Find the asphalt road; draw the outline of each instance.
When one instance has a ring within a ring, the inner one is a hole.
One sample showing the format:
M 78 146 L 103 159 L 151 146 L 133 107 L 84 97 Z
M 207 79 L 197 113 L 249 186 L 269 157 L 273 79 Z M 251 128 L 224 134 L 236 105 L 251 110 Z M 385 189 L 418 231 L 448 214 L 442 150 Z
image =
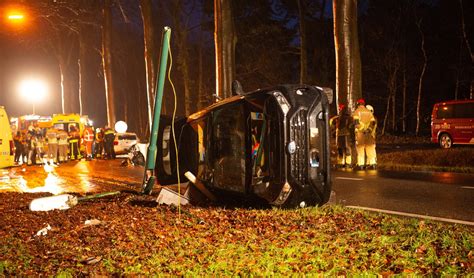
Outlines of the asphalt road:
M 335 202 L 343 205 L 400 214 L 415 214 L 419 217 L 423 216 L 438 217 L 445 221 L 452 220 L 456 223 L 469 222 L 462 224 L 474 225 L 474 175 L 447 173 L 417 173 L 373 171 L 355 171 L 333 171 L 333 189 L 335 193 Z M 67 192 L 80 194 L 130 189 L 141 191 L 141 184 L 143 177 L 143 167 L 121 166 L 121 159 L 114 160 L 103 160 L 71 162 L 55 167 L 33 166 L 19 166 L 10 170 L 0 169 L 0 192 L 14 191 L 19 192 L 47 192 L 58 194 Z
M 396 214 L 412 216 L 417 215 L 421 217 L 427 216 L 436 219 L 461 223 L 465 221 L 474 223 L 474 175 L 470 174 L 420 172 L 362 171 L 340 170 L 333 172 L 333 189 L 336 194 L 335 201 L 346 206 L 359 207 L 371 210 L 380 210 Z

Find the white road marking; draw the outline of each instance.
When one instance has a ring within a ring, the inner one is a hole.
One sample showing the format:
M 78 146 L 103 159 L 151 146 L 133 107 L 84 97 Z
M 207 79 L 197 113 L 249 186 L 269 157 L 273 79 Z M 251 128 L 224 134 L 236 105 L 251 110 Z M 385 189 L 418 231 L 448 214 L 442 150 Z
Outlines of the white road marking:
M 470 186 L 463 186 L 460 188 L 469 189 L 474 189 L 474 187 Z
M 346 207 L 355 209 L 359 209 L 371 211 L 384 213 L 396 215 L 412 217 L 431 220 L 447 222 L 451 223 L 467 225 L 474 226 L 474 222 L 460 220 L 447 218 L 430 216 L 424 215 L 415 214 L 402 212 L 387 210 L 373 208 L 354 206 L 346 206 Z
M 356 178 L 342 177 L 335 177 L 335 179 L 350 180 L 355 180 L 360 181 L 364 179 L 360 178 Z

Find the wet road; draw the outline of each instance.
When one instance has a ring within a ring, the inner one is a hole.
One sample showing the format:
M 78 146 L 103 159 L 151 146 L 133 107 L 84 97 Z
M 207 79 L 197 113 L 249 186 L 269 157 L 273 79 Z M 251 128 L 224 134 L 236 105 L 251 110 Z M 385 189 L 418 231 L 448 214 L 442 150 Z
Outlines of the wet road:
M 474 222 L 474 175 L 470 174 L 418 172 L 360 171 L 356 172 L 339 170 L 333 172 L 333 189 L 336 193 L 336 202 L 348 206 L 362 207 L 372 209 L 377 209 L 403 213 Z
M 143 176 L 143 167 L 121 166 L 121 158 L 115 160 L 73 161 L 53 167 L 48 165 L 44 166 L 24 166 L 14 167 L 10 169 L 0 169 L 0 192 L 25 192 L 29 193 L 40 192 L 48 192 L 53 194 L 68 193 L 93 193 L 116 190 L 129 190 L 136 187 L 139 190 Z
M 419 173 L 372 171 L 355 171 L 333 171 L 333 189 L 336 194 L 336 202 L 344 205 L 384 210 L 465 221 L 474 222 L 474 175 L 447 173 Z M 104 160 L 69 162 L 56 167 L 44 166 L 25 166 L 15 167 L 9 170 L 0 169 L 0 192 L 49 192 L 53 194 L 70 193 L 77 193 L 82 194 L 121 190 L 135 190 L 141 193 L 141 183 L 143 176 L 143 167 L 121 166 L 122 159 Z

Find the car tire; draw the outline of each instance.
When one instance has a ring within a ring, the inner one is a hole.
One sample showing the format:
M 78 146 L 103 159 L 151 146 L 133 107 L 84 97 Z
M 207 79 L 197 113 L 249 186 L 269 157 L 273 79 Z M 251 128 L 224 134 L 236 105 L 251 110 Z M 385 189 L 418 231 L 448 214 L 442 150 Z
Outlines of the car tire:
M 451 136 L 447 133 L 444 133 L 440 135 L 439 140 L 439 144 L 441 148 L 447 149 L 451 148 L 453 143 L 452 140 Z

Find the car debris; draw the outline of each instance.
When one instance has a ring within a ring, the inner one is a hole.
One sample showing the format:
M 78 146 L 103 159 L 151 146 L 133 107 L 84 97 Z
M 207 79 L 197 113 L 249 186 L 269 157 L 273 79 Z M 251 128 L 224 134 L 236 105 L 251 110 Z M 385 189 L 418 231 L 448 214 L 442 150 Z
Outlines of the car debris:
M 78 197 L 70 194 L 64 194 L 53 196 L 39 198 L 32 200 L 28 208 L 32 211 L 50 211 L 56 209 L 62 210 L 66 210 L 77 205 L 81 201 L 104 197 L 107 196 L 116 195 L 121 193 L 119 190 L 114 192 L 108 192 L 91 195 L 82 197 Z

